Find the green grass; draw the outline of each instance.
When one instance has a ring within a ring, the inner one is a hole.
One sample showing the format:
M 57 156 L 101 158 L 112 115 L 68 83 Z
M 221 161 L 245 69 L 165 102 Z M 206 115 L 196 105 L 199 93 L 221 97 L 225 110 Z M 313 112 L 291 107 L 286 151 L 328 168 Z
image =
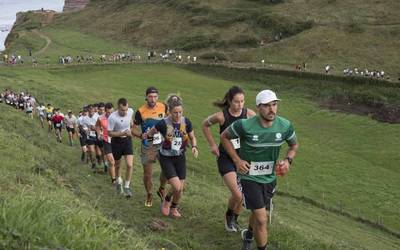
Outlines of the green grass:
M 346 86 L 341 82 L 301 79 L 263 74 L 253 78 L 245 73 L 226 72 L 222 74 L 216 74 L 200 68 L 198 73 L 170 65 L 90 65 L 85 66 L 55 67 L 38 69 L 22 68 L 15 69 L 3 68 L 0 74 L 0 88 L 10 87 L 14 89 L 31 91 L 41 100 L 52 103 L 64 110 L 71 107 L 76 113 L 83 104 L 102 100 L 114 102 L 123 95 L 136 108 L 143 103 L 144 89 L 150 85 L 158 86 L 163 100 L 169 92 L 179 92 L 183 98 L 186 116 L 192 120 L 199 142 L 200 154 L 199 161 L 188 156 L 188 182 L 182 202 L 184 218 L 180 220 L 165 219 L 167 230 L 162 232 L 151 232 L 147 226 L 153 218 L 160 218 L 158 200 L 150 210 L 144 207 L 145 192 L 141 182 L 142 171 L 139 165 L 139 143 L 135 139 L 135 166 L 133 183 L 134 199 L 128 200 L 116 196 L 106 176 L 93 176 L 86 165 L 79 163 L 79 149 L 55 144 L 55 138 L 47 136 L 45 131 L 38 128 L 38 122 L 28 119 L 1 104 L 0 142 L 2 155 L 6 155 L 1 165 L 1 189 L 2 211 L 10 225 L 6 232 L 0 231 L 1 241 L 7 243 L 52 247 L 65 246 L 72 248 L 100 248 L 111 241 L 111 248 L 134 248 L 125 237 L 138 243 L 137 248 L 152 248 L 215 249 L 240 248 L 239 235 L 225 233 L 223 227 L 223 215 L 228 194 L 217 172 L 215 160 L 210 153 L 200 132 L 200 121 L 216 110 L 211 104 L 215 99 L 222 97 L 227 88 L 236 83 L 245 89 L 247 106 L 254 109 L 254 99 L 257 92 L 264 88 L 276 89 L 282 100 L 278 111 L 294 123 L 301 145 L 292 170 L 288 176 L 279 180 L 278 190 L 299 197 L 303 196 L 331 208 L 358 216 L 398 233 L 400 229 L 398 208 L 400 203 L 398 179 L 400 175 L 396 164 L 399 160 L 399 125 L 383 124 L 361 116 L 332 112 L 322 109 L 310 98 L 311 88 L 323 86 L 328 89 Z M 272 249 L 397 249 L 400 245 L 400 239 L 377 228 L 319 208 L 298 200 L 277 196 L 275 213 L 271 231 L 270 243 Z M 96 230 L 96 223 L 103 225 L 103 230 L 87 245 L 86 239 Z M 38 220 L 44 229 L 37 239 L 33 227 Z M 87 229 L 86 234 L 78 235 L 74 233 L 81 222 Z M 28 214 L 27 222 L 20 226 L 17 214 Z M 51 234 L 67 226 L 63 237 Z M 58 215 L 62 218 L 60 224 L 48 223 Z M 241 223 L 246 225 L 247 210 L 240 218 Z M 92 214 L 97 222 L 92 224 L 88 220 Z M 155 168 L 154 181 L 159 173 L 158 164 Z M 17 239 L 11 233 L 14 229 L 17 233 Z M 44 211 L 39 216 L 34 210 Z M 111 237 L 102 237 L 110 231 Z

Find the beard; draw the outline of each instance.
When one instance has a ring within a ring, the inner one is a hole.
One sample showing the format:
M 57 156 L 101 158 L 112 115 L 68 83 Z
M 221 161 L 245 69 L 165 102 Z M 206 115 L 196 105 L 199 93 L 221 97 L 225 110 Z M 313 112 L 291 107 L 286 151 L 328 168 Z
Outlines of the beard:
M 269 113 L 266 115 L 262 115 L 262 118 L 267 121 L 274 121 L 276 117 L 276 113 Z

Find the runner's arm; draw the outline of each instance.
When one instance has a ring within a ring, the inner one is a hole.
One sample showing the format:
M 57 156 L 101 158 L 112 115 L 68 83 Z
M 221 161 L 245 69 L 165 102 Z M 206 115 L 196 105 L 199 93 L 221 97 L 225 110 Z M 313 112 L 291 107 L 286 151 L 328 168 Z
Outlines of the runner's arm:
M 249 163 L 241 159 L 234 148 L 230 140 L 233 139 L 237 138 L 237 136 L 233 135 L 229 131 L 229 126 L 228 128 L 224 130 L 220 137 L 221 143 L 231 158 L 240 173 L 245 174 L 249 171 L 250 165 Z M 237 121 L 238 122 L 241 120 Z
M 96 122 L 95 126 L 95 130 L 98 136 L 99 138 L 101 134 L 101 123 L 99 118 Z
M 133 136 L 138 138 L 143 139 L 142 136 L 142 134 L 139 130 L 139 126 L 134 123 L 132 129 L 132 134 Z
M 202 124 L 202 129 L 203 133 L 205 136 L 211 150 L 211 154 L 212 153 L 218 157 L 219 157 L 219 151 L 218 147 L 215 142 L 213 138 L 209 127 L 215 124 L 220 123 L 218 124 L 223 124 L 224 120 L 223 113 L 221 112 L 217 112 L 210 116 L 205 119 Z
M 188 134 L 191 144 L 192 150 L 192 152 L 195 158 L 199 157 L 198 156 L 199 151 L 198 150 L 197 144 L 197 140 L 194 133 L 194 130 L 193 130 L 189 133 Z

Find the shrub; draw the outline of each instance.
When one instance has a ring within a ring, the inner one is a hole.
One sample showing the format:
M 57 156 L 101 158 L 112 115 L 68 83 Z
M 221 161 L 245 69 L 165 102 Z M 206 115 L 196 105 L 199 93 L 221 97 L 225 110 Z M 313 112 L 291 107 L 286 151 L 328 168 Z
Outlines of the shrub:
M 224 53 L 220 52 L 207 52 L 205 53 L 200 55 L 199 58 L 205 60 L 214 60 L 215 58 L 220 61 L 224 61 L 228 59 L 226 55 Z

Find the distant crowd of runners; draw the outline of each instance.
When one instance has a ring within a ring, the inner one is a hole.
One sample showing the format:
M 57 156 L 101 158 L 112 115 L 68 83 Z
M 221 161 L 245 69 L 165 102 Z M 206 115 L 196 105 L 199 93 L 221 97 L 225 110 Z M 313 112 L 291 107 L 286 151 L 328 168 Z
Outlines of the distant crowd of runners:
M 186 178 L 186 154 L 188 150 L 197 159 L 199 152 L 197 141 L 191 121 L 184 114 L 183 98 L 176 94 L 169 94 L 165 102 L 159 101 L 159 91 L 154 87 L 148 87 L 145 92 L 145 103 L 135 111 L 125 98 L 118 99 L 115 106 L 110 102 L 101 102 L 84 106 L 75 116 L 73 111 L 68 109 L 65 116 L 59 108 L 54 107 L 49 103 L 41 103 L 29 93 L 17 93 L 8 89 L 0 93 L 0 101 L 24 112 L 31 118 L 37 117 L 42 128 L 46 128 L 49 134 L 54 133 L 57 141 L 62 144 L 64 128 L 67 134 L 69 145 L 73 146 L 75 141 L 79 138 L 82 162 L 87 162 L 95 173 L 100 169 L 110 175 L 111 182 L 118 194 L 131 198 L 133 194 L 130 187 L 133 169 L 133 153 L 132 138 L 138 138 L 141 142 L 141 150 L 140 157 L 143 168 L 143 183 L 147 196 L 144 202 L 145 207 L 153 207 L 153 187 L 152 174 L 154 163 L 159 162 L 162 170 L 159 179 L 159 186 L 156 193 L 161 199 L 160 211 L 162 215 L 180 219 L 183 216 L 179 207 Z M 272 90 L 261 90 L 256 97 L 257 113 L 250 109 L 244 107 L 245 93 L 241 88 L 234 86 L 227 91 L 222 100 L 213 103 L 222 110 L 213 114 L 202 121 L 202 130 L 212 153 L 216 158 L 219 173 L 231 194 L 225 214 L 225 229 L 229 232 L 241 232 L 243 249 L 252 249 L 252 243 L 254 238 L 258 249 L 267 249 L 267 228 L 277 177 L 287 174 L 295 156 L 298 146 L 295 132 L 291 122 L 277 114 L 279 100 Z M 248 227 L 241 228 L 238 219 L 243 206 L 251 211 Z M 210 130 L 213 125 L 219 125 L 220 143 L 216 142 Z M 280 149 L 284 143 L 288 144 L 288 151 L 283 159 L 279 159 Z M 122 176 L 121 162 L 123 158 L 126 164 L 125 176 Z

